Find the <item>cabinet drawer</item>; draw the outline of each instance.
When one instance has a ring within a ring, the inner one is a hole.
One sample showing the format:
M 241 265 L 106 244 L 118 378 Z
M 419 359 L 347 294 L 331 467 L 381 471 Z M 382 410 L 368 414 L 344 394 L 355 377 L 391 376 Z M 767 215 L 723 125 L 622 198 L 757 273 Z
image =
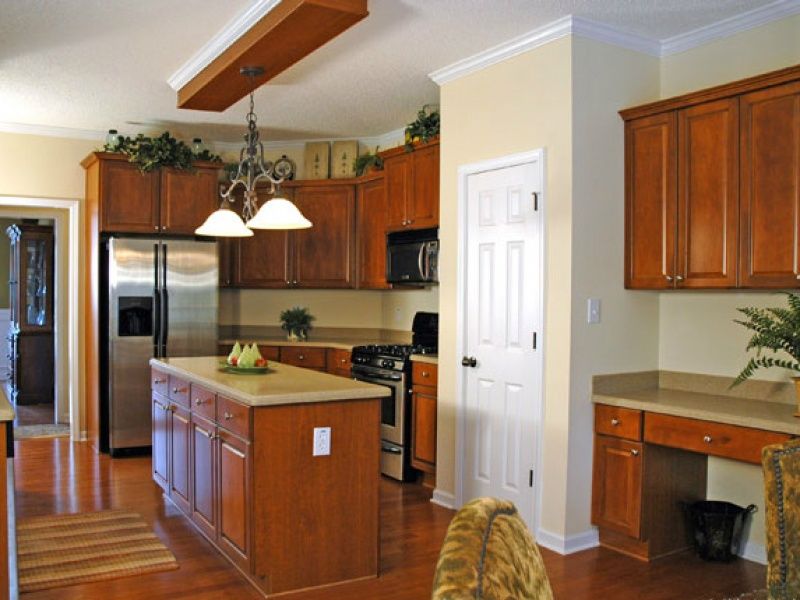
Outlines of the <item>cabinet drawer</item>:
M 595 432 L 601 434 L 638 441 L 642 440 L 642 411 L 612 406 L 597 404 L 595 407 Z
M 280 362 L 296 366 L 324 370 L 326 367 L 326 348 L 311 348 L 305 347 L 283 346 L 280 352 Z
M 412 362 L 412 383 L 413 387 L 422 386 L 437 388 L 438 372 L 438 368 L 435 364 L 416 362 Z
M 251 412 L 250 408 L 220 395 L 217 400 L 217 422 L 219 426 L 233 433 L 243 437 L 249 440 L 251 436 Z
M 268 361 L 280 361 L 280 346 L 259 345 L 259 351 L 264 359 Z
M 180 405 L 188 408 L 190 407 L 189 396 L 190 387 L 188 382 L 170 374 L 168 382 L 168 395 L 169 399 Z
M 645 427 L 644 436 L 645 442 L 687 450 L 757 464 L 761 464 L 761 451 L 764 446 L 771 444 L 782 443 L 790 439 L 790 435 L 745 427 L 659 414 L 647 413 L 645 417 Z
M 167 397 L 168 383 L 168 376 L 164 373 L 155 369 L 151 369 L 151 387 L 152 391 L 164 397 Z
M 193 412 L 205 418 L 213 421 L 216 414 L 216 396 L 212 391 L 193 383 L 191 385 L 191 408 Z
M 348 350 L 330 348 L 327 352 L 327 372 L 334 374 L 340 374 L 340 372 L 349 371 L 351 367 L 351 352 Z

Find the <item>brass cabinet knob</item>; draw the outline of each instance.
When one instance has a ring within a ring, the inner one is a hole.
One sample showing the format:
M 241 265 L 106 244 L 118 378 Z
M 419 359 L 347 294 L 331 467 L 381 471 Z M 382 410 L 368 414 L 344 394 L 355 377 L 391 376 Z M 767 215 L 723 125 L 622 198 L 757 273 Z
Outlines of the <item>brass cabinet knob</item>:
M 635 457 L 639 455 L 639 450 L 637 449 L 631 449 L 630 454 Z
M 203 404 L 203 400 L 199 398 L 196 398 L 194 401 L 195 405 L 199 406 Z
M 668 282 L 672 282 L 673 281 L 673 277 L 669 275 L 665 275 L 665 277 Z
M 157 385 L 161 384 L 166 383 L 166 379 L 157 378 L 153 380 L 153 384 Z
M 620 422 L 617 418 L 612 418 L 611 421 L 611 425 L 613 426 L 617 426 L 621 423 Z
M 708 444 L 712 443 L 712 438 L 710 435 L 706 435 L 703 437 L 703 441 Z
M 305 358 L 303 354 L 299 354 L 298 357 L 299 360 L 304 360 L 304 358 Z
M 680 275 L 676 275 L 675 278 L 675 280 L 679 282 L 684 280 L 684 277 Z
M 224 418 L 225 420 L 229 420 L 233 418 L 233 414 L 228 412 L 225 412 L 224 414 Z

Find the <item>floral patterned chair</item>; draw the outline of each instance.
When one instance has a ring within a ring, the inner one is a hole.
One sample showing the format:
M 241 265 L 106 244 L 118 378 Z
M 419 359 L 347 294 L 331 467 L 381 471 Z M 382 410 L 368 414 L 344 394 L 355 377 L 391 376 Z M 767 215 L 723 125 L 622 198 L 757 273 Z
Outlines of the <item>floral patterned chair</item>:
M 441 551 L 434 578 L 432 600 L 510 600 L 552 600 L 553 596 L 542 558 L 537 546 L 513 503 L 493 498 L 479 498 L 466 504 L 457 512 L 448 529 Z
M 795 439 L 783 444 L 767 446 L 762 451 L 762 462 L 765 484 L 765 506 L 768 567 L 767 574 L 767 590 L 769 600 L 795 600 L 800 598 L 800 439 Z

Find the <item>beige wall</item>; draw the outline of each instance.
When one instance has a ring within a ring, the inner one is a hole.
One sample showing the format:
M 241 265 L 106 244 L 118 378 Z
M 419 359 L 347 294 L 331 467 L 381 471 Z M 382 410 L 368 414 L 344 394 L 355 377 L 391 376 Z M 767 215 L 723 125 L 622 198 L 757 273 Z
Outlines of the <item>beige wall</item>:
M 682 292 L 660 294 L 659 345 L 659 360 L 661 369 L 678 370 L 732 376 L 738 373 L 747 358 L 744 348 L 749 337 L 746 330 L 731 321 L 738 316 L 735 308 L 745 306 L 780 306 L 786 301 L 774 294 L 746 292 L 695 293 Z M 753 29 L 680 54 L 665 58 L 661 66 L 662 98 L 750 76 L 800 63 L 800 15 Z M 760 467 L 713 458 L 709 460 L 708 498 L 729 500 L 744 506 L 752 502 L 761 508 L 753 517 L 750 540 L 759 544 L 764 544 L 763 482 Z M 788 375 L 779 370 L 759 371 L 758 378 L 783 381 Z
M 563 531 L 568 501 L 566 479 L 570 389 L 569 372 L 563 365 L 569 365 L 571 288 L 570 273 L 572 208 L 571 39 L 564 38 L 443 85 L 440 98 L 442 115 L 441 162 L 440 288 L 439 293 L 440 330 L 439 395 L 437 451 L 437 489 L 445 493 L 455 493 L 455 423 L 458 352 L 456 345 L 457 324 L 455 310 L 457 300 L 456 277 L 457 254 L 460 242 L 457 236 L 458 168 L 462 165 L 539 148 L 545 148 L 546 229 L 545 420 L 543 430 L 544 474 L 546 497 L 541 508 L 542 527 L 555 532 Z
M 568 487 L 565 530 L 567 536 L 583 533 L 590 529 L 590 515 L 593 412 L 591 401 L 591 379 L 594 374 L 656 369 L 658 365 L 658 295 L 624 290 L 624 164 L 624 125 L 617 112 L 622 107 L 638 104 L 658 98 L 660 68 L 656 58 L 575 36 L 572 43 L 572 137 L 572 281 L 569 446 Z M 587 325 L 587 301 L 590 297 L 601 299 L 601 323 Z M 562 307 L 550 305 L 551 312 Z

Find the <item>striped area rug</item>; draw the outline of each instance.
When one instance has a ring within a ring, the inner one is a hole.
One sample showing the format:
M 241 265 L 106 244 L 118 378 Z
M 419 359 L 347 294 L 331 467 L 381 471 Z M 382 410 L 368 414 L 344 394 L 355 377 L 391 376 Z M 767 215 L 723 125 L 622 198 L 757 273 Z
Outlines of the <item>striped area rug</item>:
M 174 556 L 162 543 L 137 513 L 113 510 L 97 512 L 47 516 L 17 520 L 19 591 L 25 592 L 168 570 L 178 569 L 178 564 Z

